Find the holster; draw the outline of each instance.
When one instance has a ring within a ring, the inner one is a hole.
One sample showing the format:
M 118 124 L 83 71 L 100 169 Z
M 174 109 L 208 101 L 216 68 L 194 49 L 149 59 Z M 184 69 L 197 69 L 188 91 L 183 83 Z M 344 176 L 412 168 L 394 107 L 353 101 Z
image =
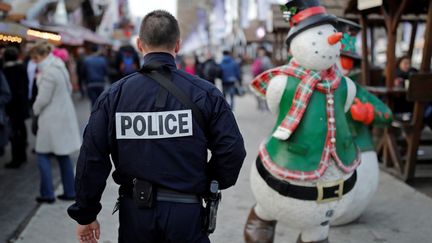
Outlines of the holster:
M 219 191 L 218 181 L 212 181 L 210 186 L 210 190 L 208 196 L 203 198 L 206 203 L 204 219 L 204 230 L 208 234 L 210 234 L 214 232 L 216 228 L 217 212 L 219 203 L 221 199 L 221 194 Z
M 133 198 L 135 202 L 137 207 L 143 209 L 148 208 L 146 209 L 151 208 L 154 206 L 156 199 L 156 190 L 155 186 L 151 183 L 147 181 L 135 178 L 133 181 Z

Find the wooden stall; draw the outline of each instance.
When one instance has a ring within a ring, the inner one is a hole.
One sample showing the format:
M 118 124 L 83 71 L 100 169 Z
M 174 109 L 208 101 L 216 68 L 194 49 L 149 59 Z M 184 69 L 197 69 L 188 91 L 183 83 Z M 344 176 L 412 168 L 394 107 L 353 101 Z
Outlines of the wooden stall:
M 428 102 L 432 101 L 432 80 L 431 67 L 432 41 L 432 0 L 403 0 L 399 1 L 389 0 L 363 1 L 351 0 L 347 1 L 331 0 L 321 0 L 321 4 L 326 7 L 328 12 L 342 18 L 357 22 L 362 26 L 361 36 L 362 48 L 361 78 L 359 82 L 364 85 L 372 92 L 383 98 L 391 108 L 394 108 L 393 100 L 397 97 L 405 97 L 415 104 L 410 121 L 395 121 L 389 128 L 385 128 L 377 144 L 379 155 L 382 162 L 381 167 L 405 181 L 412 180 L 415 176 L 416 164 L 423 159 L 418 156 L 419 146 L 423 144 L 432 144 L 431 141 L 421 139 L 424 126 L 423 121 L 424 109 Z M 400 87 L 394 87 L 396 64 L 397 31 L 401 23 L 409 23 L 411 27 L 407 55 L 412 58 L 414 47 L 419 24 L 426 24 L 420 72 L 409 79 L 409 85 Z M 384 26 L 387 40 L 386 61 L 385 69 L 381 69 L 374 66 L 375 30 Z M 273 20 L 275 39 L 274 45 L 276 50 L 283 50 L 285 37 L 288 32 L 288 23 L 284 23 L 279 9 L 276 5 L 273 9 Z M 283 64 L 285 60 L 277 56 L 274 58 Z

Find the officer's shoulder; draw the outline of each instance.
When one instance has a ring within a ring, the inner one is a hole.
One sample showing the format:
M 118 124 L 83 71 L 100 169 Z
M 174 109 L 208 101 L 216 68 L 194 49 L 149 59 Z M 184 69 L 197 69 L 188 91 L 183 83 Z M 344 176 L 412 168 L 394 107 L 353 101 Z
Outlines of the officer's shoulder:
M 189 74 L 182 70 L 177 70 L 178 75 L 179 75 L 186 80 L 189 81 L 190 85 L 192 85 L 198 89 L 199 89 L 211 96 L 223 97 L 223 95 L 217 87 L 208 81 L 197 76 Z
M 115 93 L 119 91 L 122 87 L 124 85 L 127 83 L 137 79 L 138 78 L 140 78 L 140 74 L 139 72 L 135 72 L 133 73 L 128 75 L 113 83 L 109 89 L 109 93 Z
M 121 90 L 124 84 L 133 80 L 139 77 L 139 73 L 137 72 L 131 74 L 126 76 L 115 82 L 99 96 L 99 100 L 102 101 L 110 97 L 112 98 L 116 96 Z

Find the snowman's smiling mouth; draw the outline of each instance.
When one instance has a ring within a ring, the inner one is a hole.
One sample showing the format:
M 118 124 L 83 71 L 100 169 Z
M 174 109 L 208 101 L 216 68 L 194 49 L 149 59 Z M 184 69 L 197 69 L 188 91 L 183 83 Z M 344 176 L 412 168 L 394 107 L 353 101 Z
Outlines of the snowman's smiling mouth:
M 327 55 L 322 55 L 321 58 L 323 59 L 327 59 L 332 60 L 334 57 L 335 59 L 339 58 L 340 55 L 338 54 L 334 55 L 333 57 L 333 55 L 329 55 L 325 56 Z M 319 52 L 317 51 L 315 51 L 315 54 L 319 54 Z

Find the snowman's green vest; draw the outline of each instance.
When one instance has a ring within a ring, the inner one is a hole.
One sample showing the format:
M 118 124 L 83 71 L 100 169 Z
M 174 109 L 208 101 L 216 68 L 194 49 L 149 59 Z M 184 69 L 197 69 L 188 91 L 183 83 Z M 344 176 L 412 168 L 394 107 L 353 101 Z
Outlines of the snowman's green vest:
M 324 148 L 327 134 L 327 118 L 326 105 L 327 103 L 326 94 L 315 90 L 312 94 L 305 112 L 297 128 L 288 140 L 280 140 L 271 136 L 267 140 L 265 145 L 268 153 L 272 161 L 278 165 L 292 171 L 299 171 L 308 172 L 317 170 L 320 163 Z M 334 92 L 334 110 L 336 123 L 336 152 L 339 158 L 345 166 L 349 166 L 353 163 L 357 156 L 357 149 L 350 131 L 345 115 L 344 108 L 347 96 L 347 86 L 345 78 L 343 76 L 339 86 Z M 277 122 L 273 131 L 278 127 L 290 109 L 296 89 L 300 81 L 299 79 L 289 76 L 287 82 L 284 92 L 279 105 L 279 112 Z

